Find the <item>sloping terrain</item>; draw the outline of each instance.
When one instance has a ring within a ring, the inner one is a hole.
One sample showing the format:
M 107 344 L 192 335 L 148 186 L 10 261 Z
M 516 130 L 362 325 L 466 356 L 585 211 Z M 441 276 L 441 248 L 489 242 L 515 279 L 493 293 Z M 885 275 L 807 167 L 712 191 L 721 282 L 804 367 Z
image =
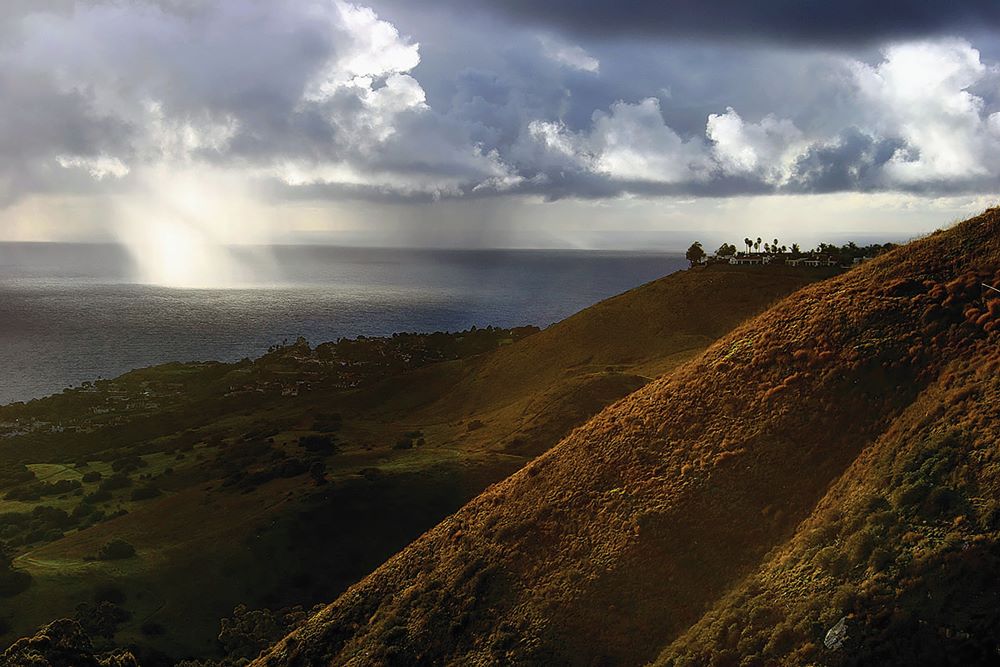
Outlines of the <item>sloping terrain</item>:
M 796 530 L 792 538 L 662 653 L 657 665 L 739 664 L 749 658 L 756 664 L 898 665 L 996 665 L 1000 643 L 1000 471 L 997 448 L 1000 439 L 1000 349 L 995 338 L 977 344 L 947 368 L 882 435 L 858 457 Z
M 22 420 L 13 430 L 35 429 L 0 440 L 0 489 L 6 497 L 0 501 L 0 538 L 14 547 L 14 566 L 33 577 L 28 590 L 0 599 L 0 638 L 13 641 L 53 619 L 112 602 L 119 620 L 109 631 L 116 643 L 134 646 L 144 664 L 170 664 L 169 658 L 218 655 L 219 620 L 239 604 L 276 609 L 330 600 L 494 482 L 505 478 L 605 407 L 693 355 L 745 319 L 824 273 L 804 269 L 717 267 L 677 273 L 601 303 L 539 333 L 496 330 L 343 342 L 310 349 L 304 342 L 275 350 L 261 359 L 233 364 L 176 364 L 137 371 L 115 381 L 20 406 L 0 407 L 0 423 Z M 135 546 L 136 557 L 119 560 L 94 559 L 103 546 L 120 538 Z
M 904 247 L 847 273 L 805 288 L 725 336 L 697 358 L 608 408 L 511 478 L 496 484 L 355 586 L 263 657 L 257 665 L 482 664 L 642 664 L 659 658 L 667 664 L 772 664 L 767 657 L 788 663 L 872 664 L 870 656 L 914 664 L 878 647 L 904 643 L 897 628 L 921 626 L 921 638 L 958 664 L 961 650 L 983 656 L 1000 615 L 981 579 L 962 579 L 979 566 L 994 574 L 997 547 L 991 443 L 996 426 L 990 406 L 1000 323 L 1000 297 L 981 285 L 1000 281 L 1000 211 L 995 210 Z M 898 535 L 905 547 L 889 546 L 887 538 Z M 856 653 L 837 638 L 846 631 Z M 844 631 L 832 627 L 845 614 Z
M 458 366 L 428 368 L 410 375 L 396 390 L 383 388 L 370 400 L 391 419 L 410 419 L 425 424 L 453 424 L 466 419 L 482 422 L 482 429 L 461 438 L 519 455 L 534 455 L 543 452 L 601 408 L 690 359 L 740 323 L 803 286 L 834 274 L 838 270 L 716 265 L 675 273 L 604 301 L 512 345 Z

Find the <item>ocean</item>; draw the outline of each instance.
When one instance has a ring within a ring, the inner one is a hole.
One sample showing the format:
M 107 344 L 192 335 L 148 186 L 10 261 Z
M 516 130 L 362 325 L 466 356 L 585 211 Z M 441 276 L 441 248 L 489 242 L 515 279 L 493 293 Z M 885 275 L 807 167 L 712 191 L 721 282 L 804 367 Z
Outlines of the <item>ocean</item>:
M 135 368 L 171 361 L 216 360 L 231 361 L 264 353 L 270 345 L 302 336 L 314 344 L 343 337 L 388 335 L 400 331 L 454 331 L 476 326 L 549 325 L 593 303 L 682 268 L 686 263 L 680 254 L 589 251 L 508 250 L 422 250 L 349 248 L 322 246 L 278 246 L 254 251 L 254 257 L 267 256 L 252 284 L 228 289 L 175 289 L 136 283 L 136 269 L 125 249 L 114 245 L 0 243 L 0 404 L 44 396 L 98 377 L 110 378 Z

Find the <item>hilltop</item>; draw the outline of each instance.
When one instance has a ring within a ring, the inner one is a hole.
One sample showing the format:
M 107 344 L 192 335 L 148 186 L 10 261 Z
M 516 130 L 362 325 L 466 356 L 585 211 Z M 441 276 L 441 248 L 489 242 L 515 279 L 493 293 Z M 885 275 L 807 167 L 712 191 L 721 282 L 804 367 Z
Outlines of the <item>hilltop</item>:
M 492 487 L 398 554 L 258 660 L 256 665 L 563 664 L 844 664 L 985 663 L 995 660 L 999 617 L 995 579 L 1000 551 L 995 453 L 1000 330 L 1000 296 L 981 286 L 1000 282 L 1000 211 L 995 210 L 892 251 L 845 273 L 804 288 L 729 333 L 683 365 L 607 408 L 517 473 Z
M 8 642 L 62 616 L 81 618 L 88 632 L 106 635 L 100 642 L 133 646 L 144 665 L 171 664 L 170 658 L 219 656 L 219 622 L 239 605 L 301 616 L 313 603 L 330 600 L 489 486 L 513 473 L 600 410 L 695 355 L 739 323 L 822 275 L 783 267 L 751 271 L 730 267 L 704 267 L 671 275 L 600 303 L 541 332 L 531 327 L 342 340 L 311 347 L 304 341 L 276 347 L 261 358 L 233 363 L 168 364 L 85 385 L 49 398 L 0 408 L 0 538 L 10 546 L 13 570 L 31 577 L 27 589 L 0 591 L 0 632 Z M 115 540 L 125 540 L 136 553 L 119 559 L 97 558 Z

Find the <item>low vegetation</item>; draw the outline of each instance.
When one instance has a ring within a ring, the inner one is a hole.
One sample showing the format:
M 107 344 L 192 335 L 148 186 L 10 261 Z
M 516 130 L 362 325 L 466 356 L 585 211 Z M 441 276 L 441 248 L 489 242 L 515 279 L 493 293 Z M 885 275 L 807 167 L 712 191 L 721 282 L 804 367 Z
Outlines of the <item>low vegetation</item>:
M 706 271 L 678 273 L 597 305 L 546 330 L 485 328 L 450 334 L 412 334 L 341 341 L 312 347 L 302 341 L 276 347 L 259 359 L 234 363 L 167 364 L 88 384 L 49 398 L 0 408 L 0 495 L 15 494 L 0 502 L 0 538 L 9 544 L 14 569 L 30 577 L 30 586 L 0 601 L 0 631 L 7 642 L 34 633 L 57 616 L 76 620 L 100 655 L 124 645 L 147 667 L 170 665 L 181 659 L 214 662 L 236 659 L 217 638 L 219 621 L 240 603 L 259 611 L 309 607 L 331 599 L 495 482 L 508 476 L 606 406 L 674 368 L 751 315 L 823 275 L 789 268 L 751 272 L 720 266 Z M 711 299 L 717 307 L 699 308 Z
M 1000 283 L 1000 210 L 994 210 L 799 291 L 725 336 L 694 359 L 606 409 L 514 476 L 489 489 L 359 583 L 253 664 L 264 666 L 340 664 L 362 654 L 370 664 L 579 664 L 584 656 L 589 664 L 746 665 L 993 664 L 1000 616 L 994 579 L 1000 553 L 997 497 L 1000 469 L 994 461 L 1000 415 L 1000 295 L 985 286 Z

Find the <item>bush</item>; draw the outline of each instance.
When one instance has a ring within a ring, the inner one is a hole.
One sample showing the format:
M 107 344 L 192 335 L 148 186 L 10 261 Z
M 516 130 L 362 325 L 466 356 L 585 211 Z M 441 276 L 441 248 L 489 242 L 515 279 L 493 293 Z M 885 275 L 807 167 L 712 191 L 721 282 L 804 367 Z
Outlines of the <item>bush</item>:
M 131 501 L 139 501 L 151 499 L 160 496 L 162 493 L 159 488 L 151 484 L 147 484 L 133 490 L 131 494 Z
M 43 495 L 59 495 L 71 492 L 79 489 L 83 486 L 79 480 L 74 480 L 64 479 L 51 483 L 43 493 Z
M 334 453 L 337 449 L 332 436 L 326 435 L 308 435 L 299 438 L 299 445 L 308 451 L 318 453 Z
M 317 415 L 313 423 L 313 430 L 323 433 L 335 432 L 341 429 L 342 425 L 342 416 L 339 414 L 322 414 Z
M 77 606 L 74 618 L 88 635 L 111 640 L 117 632 L 119 626 L 130 618 L 131 614 L 126 610 L 119 606 L 110 602 L 103 601 L 92 605 L 84 603 Z
M 126 488 L 132 485 L 132 480 L 127 475 L 119 473 L 105 479 L 100 483 L 99 488 L 100 491 L 112 491 Z
M 135 455 L 123 457 L 111 463 L 112 470 L 117 473 L 126 473 L 134 471 L 147 466 L 149 464 L 140 457 Z
M 10 464 L 5 466 L 0 467 L 0 488 L 12 486 L 23 483 L 32 481 L 36 479 L 35 474 L 23 464 Z
M 112 493 L 106 489 L 99 489 L 96 491 L 86 495 L 81 499 L 81 503 L 88 504 L 94 504 L 108 501 L 112 499 Z
M 120 538 L 115 538 L 103 546 L 97 554 L 97 558 L 101 560 L 119 560 L 128 559 L 136 556 L 136 551 L 133 545 Z
M 93 596 L 94 603 L 107 602 L 120 605 L 126 601 L 126 594 L 119 588 L 112 584 L 102 584 L 95 589 Z
M 8 570 L 4 572 L 0 572 L 0 598 L 13 597 L 23 592 L 29 588 L 32 582 L 32 578 L 30 574 L 21 570 Z
M 154 621 L 146 621 L 140 625 L 140 630 L 143 635 L 150 637 L 157 637 L 165 634 L 165 628 L 161 624 Z
M 46 506 L 36 506 L 32 512 L 32 516 L 42 527 L 49 528 L 67 528 L 74 523 L 70 516 L 64 510 Z

